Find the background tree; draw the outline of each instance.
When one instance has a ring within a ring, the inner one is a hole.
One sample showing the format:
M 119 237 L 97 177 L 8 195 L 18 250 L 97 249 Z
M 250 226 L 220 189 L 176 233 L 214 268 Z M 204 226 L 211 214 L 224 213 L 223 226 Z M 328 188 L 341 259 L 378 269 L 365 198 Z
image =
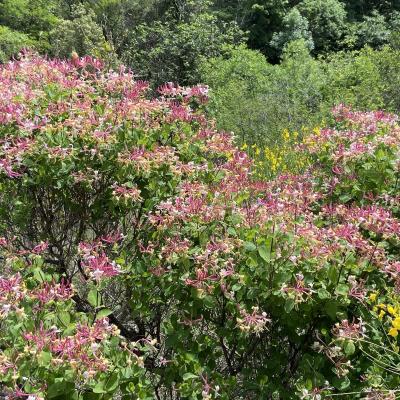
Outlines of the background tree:
M 283 30 L 278 33 L 274 33 L 271 42 L 271 46 L 272 46 L 280 51 L 282 51 L 287 44 L 292 41 L 303 39 L 305 42 L 309 50 L 313 50 L 314 46 L 314 42 L 310 31 L 309 30 L 309 24 L 307 19 L 301 15 L 297 8 L 293 8 L 283 19 Z
M 86 55 L 94 55 L 104 60 L 110 64 L 114 62 L 115 55 L 112 50 L 110 43 L 105 40 L 102 29 L 95 21 L 95 14 L 92 9 L 87 10 L 83 5 L 73 5 L 71 8 L 71 19 L 64 19 L 60 20 L 49 34 L 51 47 L 51 52 L 54 56 L 62 58 L 68 58 L 74 52 L 81 56 Z
M 41 51 L 46 52 L 50 50 L 49 37 L 49 32 L 56 24 L 58 20 L 59 3 L 58 0 L 1 0 L 0 5 L 0 24 L 8 27 L 14 30 L 28 35 L 36 41 L 37 48 Z
M 22 49 L 28 47 L 34 47 L 36 42 L 27 35 L 17 31 L 15 31 L 5 26 L 0 26 L 0 63 L 5 63 Z
M 271 66 L 260 53 L 243 48 L 235 49 L 226 57 L 220 57 L 206 62 L 203 66 L 203 80 L 213 88 L 211 92 L 211 111 L 217 118 L 223 128 L 236 132 L 243 141 L 250 144 L 273 143 L 280 140 L 282 131 L 287 128 L 297 130 L 310 123 L 316 123 L 321 117 L 319 113 L 322 95 L 321 90 L 324 83 L 324 77 L 319 62 L 312 58 L 304 40 L 289 43 L 285 48 L 281 65 Z M 238 105 L 238 97 L 242 101 Z
M 226 45 L 240 43 L 243 37 L 241 32 L 234 23 L 221 23 L 213 16 L 209 14 L 194 15 L 188 22 L 175 23 L 158 21 L 150 25 L 142 24 L 135 28 L 129 37 L 126 49 L 122 55 L 122 60 L 134 70 L 140 78 L 148 79 L 156 86 L 169 81 L 174 81 L 184 84 L 199 82 L 198 65 L 202 59 L 219 56 L 223 52 Z
M 359 48 L 368 45 L 376 48 L 383 45 L 388 43 L 390 39 L 391 30 L 389 24 L 386 20 L 385 17 L 376 10 L 374 10 L 370 15 L 366 15 L 361 23 L 356 24 L 357 30 L 357 44 Z
M 342 2 L 346 5 L 346 9 L 348 12 L 351 20 L 362 20 L 364 16 L 369 15 L 375 10 L 385 15 L 386 16 L 390 16 L 393 11 L 400 11 L 400 4 L 399 0 L 346 0 Z
M 301 14 L 309 21 L 309 25 L 315 45 L 315 51 L 318 53 L 336 50 L 340 47 L 339 44 L 340 40 L 344 37 L 346 30 L 346 12 L 343 3 L 337 0 L 302 0 L 297 7 Z

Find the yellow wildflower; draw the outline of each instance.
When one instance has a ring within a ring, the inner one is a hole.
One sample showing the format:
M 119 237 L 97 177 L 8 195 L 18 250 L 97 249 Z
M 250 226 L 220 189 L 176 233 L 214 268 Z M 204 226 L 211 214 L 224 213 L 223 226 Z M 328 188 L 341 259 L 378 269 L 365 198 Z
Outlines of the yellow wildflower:
M 373 302 L 375 302 L 377 298 L 377 293 L 372 293 L 371 295 L 370 293 L 369 299 Z
M 378 316 L 379 319 L 382 319 L 385 314 L 386 314 L 384 310 L 381 310 Z
M 395 318 L 392 322 L 393 327 L 397 329 L 400 329 L 400 317 L 396 317 L 398 318 Z
M 321 134 L 320 128 L 318 127 L 316 127 L 313 129 L 313 133 L 318 136 Z
M 389 305 L 388 305 L 387 309 L 388 313 L 389 313 L 394 316 L 396 314 L 396 310 L 393 306 Z
M 285 129 L 282 134 L 282 136 L 285 142 L 286 140 L 286 142 L 289 141 L 290 137 L 290 134 L 288 130 L 289 129 Z
M 398 335 L 398 330 L 396 328 L 392 328 L 390 329 L 388 334 L 393 337 L 397 337 Z

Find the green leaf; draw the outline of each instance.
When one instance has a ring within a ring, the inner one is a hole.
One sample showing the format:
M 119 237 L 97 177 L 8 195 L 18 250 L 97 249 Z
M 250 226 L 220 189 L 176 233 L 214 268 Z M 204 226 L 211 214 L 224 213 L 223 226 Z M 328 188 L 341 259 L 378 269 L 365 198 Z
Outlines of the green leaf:
M 99 292 L 98 292 L 96 288 L 94 288 L 90 290 L 88 294 L 88 298 L 87 298 L 90 305 L 91 305 L 94 307 L 98 307 L 101 303 L 101 296 Z
M 237 283 L 232 286 L 232 291 L 237 292 L 235 291 L 239 291 L 242 287 L 243 286 Z
M 346 203 L 352 199 L 352 196 L 348 194 L 344 194 L 339 197 L 339 198 L 341 202 L 342 203 Z
M 56 382 L 48 386 L 47 391 L 47 398 L 49 399 L 57 397 L 63 393 L 64 393 L 66 385 L 66 382 L 62 381 L 56 379 Z
M 256 249 L 256 245 L 252 242 L 245 242 L 244 245 L 245 250 L 248 251 L 255 251 Z
M 107 392 L 113 392 L 118 386 L 120 381 L 119 378 L 119 374 L 117 373 L 115 373 L 111 375 L 111 376 L 106 382 L 105 386 L 104 387 Z
M 335 377 L 333 378 L 332 382 L 335 387 L 340 390 L 344 390 L 348 388 L 350 385 L 350 381 L 348 377 L 346 376 L 345 378 L 341 378 Z
M 42 351 L 38 356 L 38 360 L 40 365 L 43 366 L 49 366 L 52 359 L 52 354 L 49 352 Z
M 337 268 L 335 266 L 331 266 L 328 270 L 328 277 L 332 284 L 336 284 L 337 283 L 339 274 Z
M 270 252 L 265 245 L 262 245 L 258 247 L 258 252 L 261 257 L 264 261 L 269 262 L 270 260 Z
M 104 383 L 106 382 L 102 381 L 99 381 L 95 386 L 93 389 L 93 393 L 106 393 L 105 389 L 104 388 Z
M 345 284 L 339 284 L 336 289 L 336 293 L 343 296 L 347 296 L 347 295 L 349 291 L 349 286 Z
M 191 379 L 197 379 L 198 377 L 198 376 L 192 373 L 185 373 L 183 376 L 183 380 L 185 381 Z
M 293 299 L 289 298 L 287 299 L 286 299 L 284 307 L 286 313 L 290 313 L 294 307 L 295 303 L 295 301 Z
M 44 283 L 46 281 L 44 272 L 43 272 L 41 268 L 35 268 L 33 274 L 34 277 L 36 281 L 38 281 L 40 283 Z
M 236 236 L 237 235 L 236 231 L 233 227 L 229 227 L 227 230 L 227 233 L 232 236 Z
M 353 341 L 351 340 L 350 340 L 346 342 L 344 346 L 344 351 L 347 356 L 354 354 L 355 350 L 355 346 Z
M 58 313 L 57 316 L 58 318 L 65 327 L 66 327 L 70 324 L 71 318 L 69 312 L 61 311 L 63 312 Z
M 324 288 L 320 288 L 317 293 L 319 298 L 322 299 L 327 299 L 331 297 L 329 292 Z
M 96 318 L 96 319 L 100 319 L 106 317 L 111 314 L 112 314 L 113 311 L 107 308 L 105 308 L 101 310 L 97 313 Z
M 338 305 L 337 303 L 332 300 L 326 303 L 324 309 L 326 313 L 331 319 L 333 321 L 337 319 Z

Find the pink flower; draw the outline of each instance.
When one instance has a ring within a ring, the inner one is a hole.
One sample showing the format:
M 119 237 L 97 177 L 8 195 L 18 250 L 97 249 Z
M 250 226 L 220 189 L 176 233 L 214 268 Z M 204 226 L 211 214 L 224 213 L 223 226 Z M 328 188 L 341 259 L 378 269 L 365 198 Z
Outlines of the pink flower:
M 238 327 L 243 331 L 247 333 L 254 333 L 258 335 L 266 329 L 266 324 L 272 321 L 266 316 L 268 315 L 264 312 L 260 313 L 258 307 L 254 306 L 251 313 L 247 312 L 246 310 L 240 309 L 241 318 L 237 318 Z
M 347 320 L 343 320 L 339 323 L 336 323 L 334 329 L 333 327 L 332 332 L 337 338 L 344 339 L 359 339 L 364 336 L 365 328 L 363 323 L 361 319 L 357 323 L 355 322 L 351 323 Z
M 3 169 L 7 176 L 11 178 L 17 178 L 22 176 L 22 174 L 18 172 L 14 171 L 9 160 L 3 159 L 4 160 L 0 160 L 0 170 Z
M 210 274 L 207 269 L 199 268 L 196 271 L 196 278 L 194 279 L 188 279 L 190 278 L 185 279 L 185 284 L 189 286 L 194 286 L 192 287 L 210 290 L 211 288 L 210 283 L 212 282 L 219 281 L 220 277 L 216 274 Z
M 48 246 L 48 242 L 41 242 L 41 243 L 35 246 L 32 250 L 32 252 L 36 254 L 40 254 L 47 250 Z
M 113 194 L 117 199 L 122 199 L 120 198 L 129 199 L 135 201 L 140 201 L 141 199 L 140 194 L 140 190 L 136 187 L 132 187 L 132 188 L 124 186 L 119 186 L 115 185 L 114 187 Z
M 59 284 L 54 283 L 44 283 L 41 288 L 36 289 L 31 292 L 31 296 L 38 299 L 40 303 L 45 304 L 51 301 L 64 301 L 70 299 L 73 295 L 73 290 L 70 284 L 63 279 Z
M 116 263 L 112 261 L 103 253 L 97 256 L 91 256 L 87 257 L 83 264 L 89 271 L 91 275 L 95 280 L 99 280 L 105 277 L 111 277 L 119 275 L 121 271 L 119 267 Z

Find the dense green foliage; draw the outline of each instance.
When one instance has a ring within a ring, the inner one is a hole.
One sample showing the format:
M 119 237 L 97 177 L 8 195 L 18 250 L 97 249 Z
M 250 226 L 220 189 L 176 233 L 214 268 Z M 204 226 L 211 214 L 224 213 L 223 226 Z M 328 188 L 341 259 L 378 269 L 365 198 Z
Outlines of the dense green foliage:
M 157 78 L 177 81 L 198 79 L 195 73 L 196 65 L 192 62 L 199 54 L 208 57 L 222 51 L 221 43 L 239 42 L 244 33 L 249 47 L 262 52 L 270 62 L 277 62 L 285 44 L 292 39 L 306 38 L 314 55 L 341 50 L 357 50 L 366 44 L 376 47 L 395 42 L 398 35 L 400 5 L 397 1 L 387 2 L 324 0 L 246 0 L 242 1 L 220 0 L 155 0 L 143 2 L 136 0 L 49 0 L 0 0 L 0 24 L 27 35 L 35 41 L 38 49 L 54 55 L 66 55 L 74 46 L 79 55 L 102 53 L 106 41 L 116 57 L 134 68 L 139 75 L 158 82 Z M 154 66 L 158 63 L 167 63 L 162 72 Z M 65 47 L 60 42 L 60 38 L 65 39 Z M 209 41 L 209 48 L 205 48 L 205 41 Z M 81 42 L 84 34 L 86 43 Z
M 396 111 L 400 109 L 399 99 L 397 95 L 400 76 L 400 51 L 386 47 L 381 50 L 366 49 L 349 53 L 339 52 L 323 59 L 315 59 L 309 54 L 307 43 L 301 40 L 289 44 L 284 51 L 282 61 L 279 65 L 272 65 L 266 62 L 263 56 L 258 52 L 241 47 L 232 49 L 223 56 L 208 60 L 202 64 L 202 80 L 212 88 L 210 110 L 217 118 L 220 127 L 235 132 L 244 143 L 272 144 L 276 142 L 284 129 L 298 131 L 318 125 L 329 118 L 331 108 L 339 103 L 351 104 L 360 109 L 384 109 Z
M 8 61 L 11 57 L 18 53 L 24 48 L 28 47 L 33 46 L 34 42 L 26 35 L 22 33 L 13 30 L 9 28 L 4 26 L 0 26 L 0 62 L 4 63 Z

